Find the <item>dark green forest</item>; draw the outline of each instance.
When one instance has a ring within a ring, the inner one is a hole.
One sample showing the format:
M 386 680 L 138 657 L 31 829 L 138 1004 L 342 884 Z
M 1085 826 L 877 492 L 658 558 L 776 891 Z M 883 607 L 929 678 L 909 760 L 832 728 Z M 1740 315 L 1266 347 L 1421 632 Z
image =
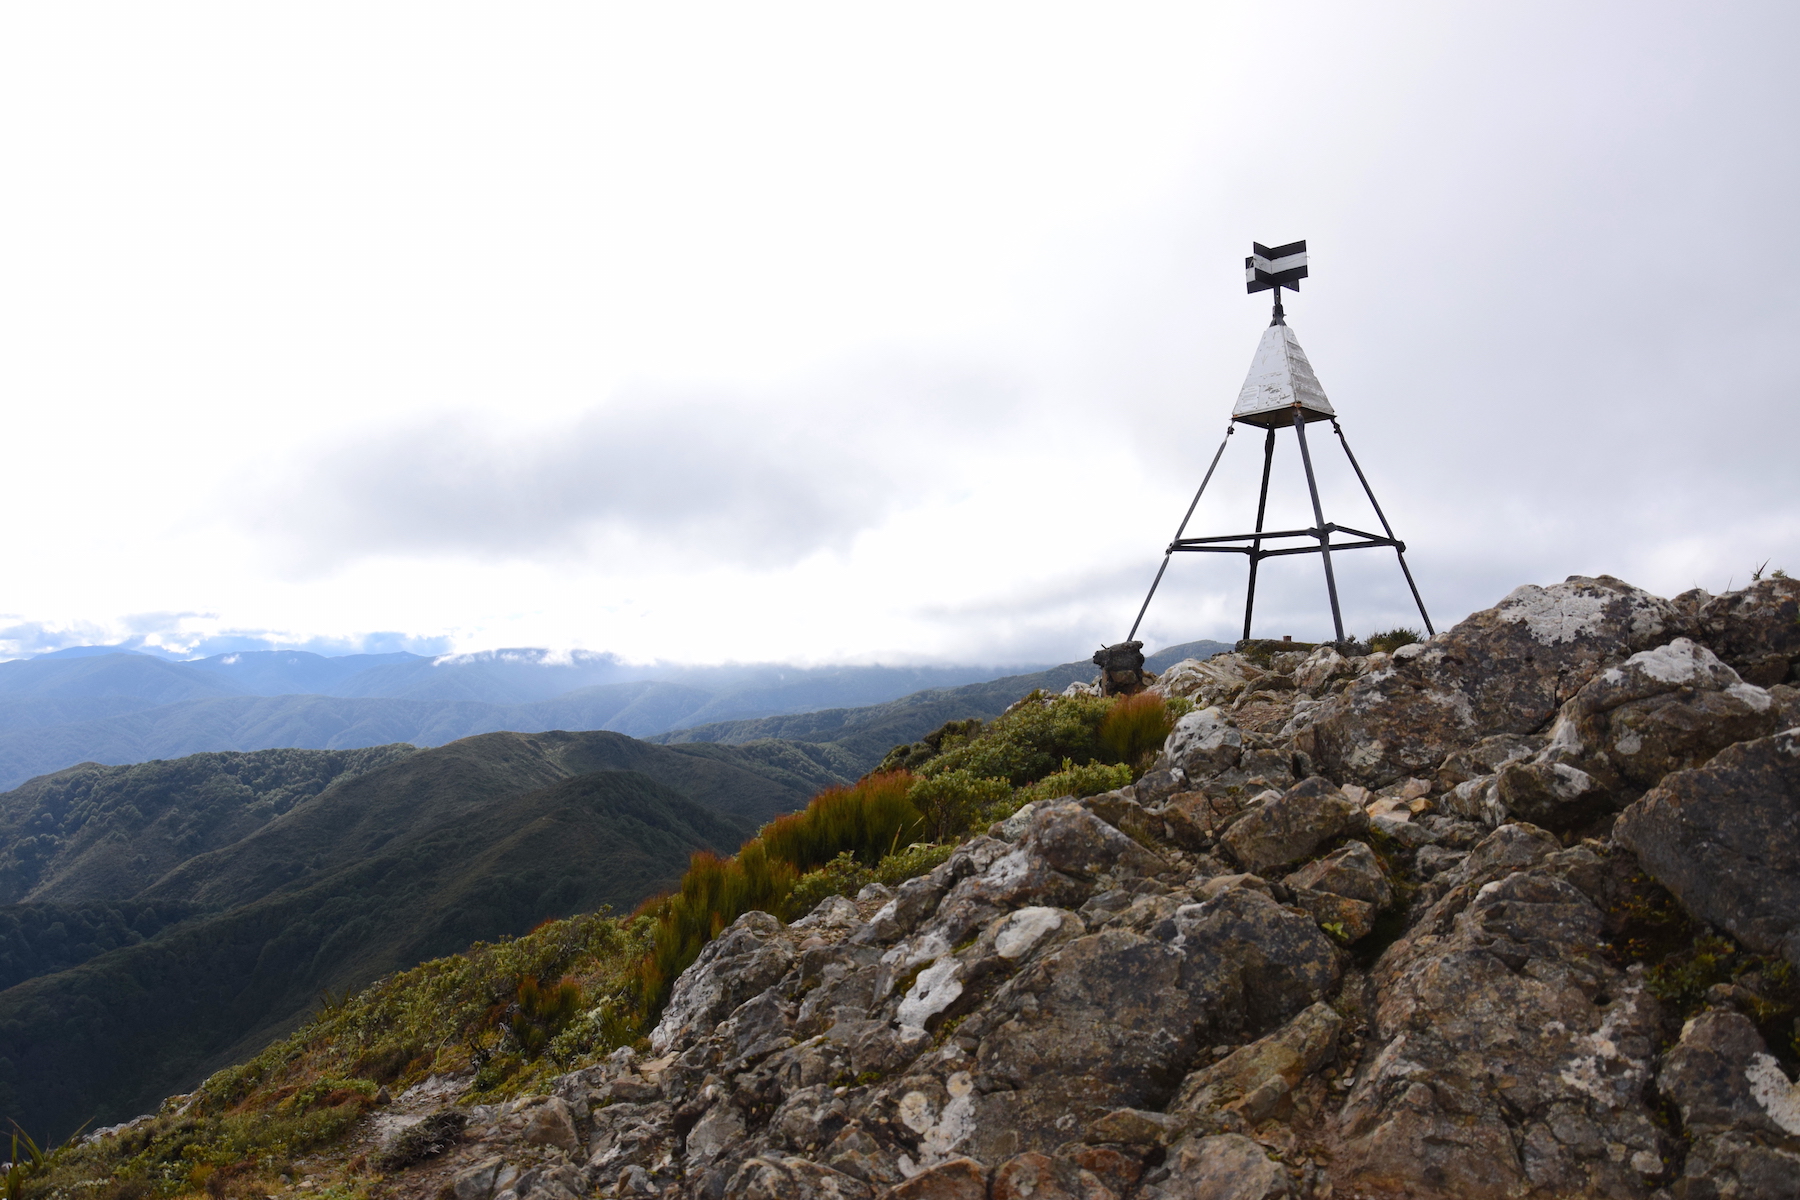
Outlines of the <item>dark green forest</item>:
M 73 905 L 39 904 L 0 906 L 0 991 L 40 975 L 66 970 L 112 950 L 138 944 L 202 910 L 195 904 L 171 901 L 97 901 Z
M 480 941 L 521 934 L 544 920 L 611 906 L 625 909 L 676 882 L 694 850 L 731 851 L 762 824 L 837 779 L 803 754 L 712 745 L 661 747 L 608 733 L 487 734 L 431 750 L 285 751 L 203 756 L 126 768 L 77 767 L 0 797 L 0 817 L 14 829 L 40 827 L 57 840 L 38 877 L 39 890 L 122 887 L 129 895 L 9 906 L 9 987 L 0 993 L 0 1118 L 14 1118 L 39 1137 L 60 1138 L 85 1122 L 105 1124 L 131 1117 L 288 1031 L 328 996 Z M 186 848 L 192 852 L 159 874 L 130 863 Z

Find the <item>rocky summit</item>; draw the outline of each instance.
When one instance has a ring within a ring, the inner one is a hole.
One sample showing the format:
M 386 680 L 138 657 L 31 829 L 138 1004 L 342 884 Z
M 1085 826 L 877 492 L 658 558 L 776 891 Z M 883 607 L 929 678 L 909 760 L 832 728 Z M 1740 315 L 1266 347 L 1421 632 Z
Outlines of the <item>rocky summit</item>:
M 1193 703 L 1136 783 L 1101 795 L 1034 800 L 921 876 L 828 899 L 791 924 L 751 911 L 720 932 L 681 976 L 646 1042 L 556 1079 L 549 1092 L 493 1105 L 460 1106 L 461 1080 L 438 1076 L 397 1096 L 361 1129 L 366 1151 L 411 1163 L 384 1184 L 405 1195 L 475 1200 L 661 1196 L 779 1200 L 1263 1200 L 1335 1197 L 1800 1197 L 1800 1103 L 1791 1001 L 1800 960 L 1800 583 L 1777 577 L 1719 598 L 1695 592 L 1665 600 L 1606 576 L 1523 588 L 1446 632 L 1388 653 L 1343 654 L 1356 646 L 1225 654 L 1168 668 L 1148 690 Z M 1753 967 L 1714 980 L 1684 947 L 1696 936 Z

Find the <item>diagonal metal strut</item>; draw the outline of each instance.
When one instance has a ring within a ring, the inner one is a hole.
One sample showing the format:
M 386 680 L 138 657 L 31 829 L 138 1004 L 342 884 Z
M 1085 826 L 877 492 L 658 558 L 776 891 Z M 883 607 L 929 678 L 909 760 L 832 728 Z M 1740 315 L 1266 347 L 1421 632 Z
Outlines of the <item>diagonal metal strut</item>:
M 1235 433 L 1235 424 L 1228 424 L 1227 431 L 1204 477 L 1169 546 L 1126 640 L 1132 641 L 1150 602 L 1176 548 L 1219 462 L 1231 436 Z

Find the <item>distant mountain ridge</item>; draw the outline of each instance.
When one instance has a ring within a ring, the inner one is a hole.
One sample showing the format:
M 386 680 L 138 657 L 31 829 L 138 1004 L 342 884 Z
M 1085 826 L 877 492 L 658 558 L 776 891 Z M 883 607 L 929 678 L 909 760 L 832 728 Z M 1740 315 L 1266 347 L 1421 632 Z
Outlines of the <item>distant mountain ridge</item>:
M 875 768 L 893 746 L 913 742 L 949 721 L 995 718 L 1022 696 L 1036 689 L 1059 692 L 1076 682 L 1091 682 L 1098 673 L 1092 663 L 1070 663 L 1043 671 L 950 688 L 926 690 L 878 705 L 722 722 L 679 729 L 645 739 L 665 744 L 709 742 L 749 747 L 774 741 L 818 748 L 850 776 L 859 776 Z M 1204 658 L 1231 648 L 1229 644 L 1199 640 L 1167 648 L 1146 658 L 1146 668 L 1157 673 L 1187 658 Z
M 106 696 L 136 696 L 159 703 L 217 695 L 327 695 L 354 698 L 461 700 L 498 704 L 530 703 L 597 686 L 647 682 L 668 683 L 722 696 L 741 692 L 804 691 L 809 685 L 828 691 L 837 702 L 872 703 L 926 687 L 956 685 L 1030 667 L 930 666 L 921 667 L 857 666 L 796 667 L 778 664 L 730 664 L 710 666 L 629 663 L 609 653 L 518 648 L 431 657 L 402 652 L 329 657 L 303 651 L 243 651 L 180 662 L 137 652 L 77 647 L 51 655 L 0 663 L 0 698 L 34 696 L 73 699 Z
M 730 743 L 789 737 L 823 746 L 833 718 L 783 723 L 780 719 L 804 714 L 851 713 L 920 696 L 891 730 L 877 718 L 851 718 L 858 748 L 835 758 L 843 769 L 867 758 L 868 748 L 892 731 L 896 741 L 914 740 L 921 733 L 900 734 L 945 708 L 936 693 L 995 682 L 995 667 L 635 667 L 609 654 L 515 649 L 433 659 L 407 653 L 329 657 L 298 651 L 236 652 L 179 664 L 146 654 L 65 652 L 0 664 L 0 791 L 83 761 L 121 764 L 210 752 L 275 748 L 350 749 L 393 743 L 431 746 L 494 731 L 603 730 L 671 742 L 708 741 Z M 1043 674 L 1045 687 L 1093 677 L 1090 664 L 1073 664 L 1003 677 L 1012 681 Z M 1196 641 L 1151 657 L 1153 671 L 1181 657 L 1227 649 L 1224 643 Z M 974 710 L 938 721 L 988 713 L 984 700 Z M 659 678 L 619 678 L 650 671 Z

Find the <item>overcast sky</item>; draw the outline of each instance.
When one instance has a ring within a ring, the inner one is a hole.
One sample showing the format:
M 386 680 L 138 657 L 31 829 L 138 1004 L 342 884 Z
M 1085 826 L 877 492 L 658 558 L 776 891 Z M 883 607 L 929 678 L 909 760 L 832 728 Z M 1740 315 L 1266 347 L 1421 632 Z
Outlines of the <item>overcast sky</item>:
M 265 645 L 436 651 L 538 645 L 683 660 L 1061 662 L 1122 638 L 1226 423 L 1269 309 L 1241 286 L 1248 244 L 1308 239 L 1313 271 L 1287 312 L 1444 628 L 1522 583 L 1609 572 L 1664 594 L 1743 583 L 1761 562 L 1800 571 L 1799 237 L 1800 7 L 1787 4 L 1033 4 L 401 5 L 11 5 L 0 19 L 0 411 L 5 412 L 0 658 L 126 638 L 194 652 Z M 1141 635 L 1153 645 L 1240 632 L 1242 560 L 1182 555 L 1169 570 Z M 1339 555 L 1346 622 L 1355 633 L 1417 622 L 1391 554 Z M 1329 636 L 1316 558 L 1266 563 L 1258 635 Z M 1241 532 L 1253 522 L 1259 437 L 1246 429 L 1232 443 L 1189 534 Z M 1327 519 L 1373 521 L 1325 427 L 1314 427 Z M 1292 434 L 1282 435 L 1271 521 L 1310 524 Z

